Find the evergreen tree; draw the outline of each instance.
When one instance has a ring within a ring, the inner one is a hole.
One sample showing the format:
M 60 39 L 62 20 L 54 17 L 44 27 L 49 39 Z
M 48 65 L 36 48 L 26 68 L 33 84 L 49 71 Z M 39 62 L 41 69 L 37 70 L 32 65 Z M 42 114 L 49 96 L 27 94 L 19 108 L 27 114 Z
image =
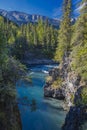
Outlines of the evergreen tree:
M 34 45 L 37 46 L 38 44 L 38 38 L 36 29 L 36 25 L 33 27 L 34 31 Z
M 8 41 L 9 44 L 13 44 L 15 41 L 15 37 L 11 29 L 10 35 Z
M 72 64 L 71 62 L 72 68 L 72 69 L 76 71 L 82 78 L 83 80 L 87 80 L 87 0 L 83 0 L 82 3 L 82 5 L 84 5 L 82 9 L 81 10 L 81 14 L 77 21 L 75 25 L 75 30 L 73 34 L 72 40 L 71 44 L 72 42 L 72 48 L 73 52 L 72 50 L 72 55 L 71 55 L 73 59 Z
M 46 37 L 46 42 L 47 46 L 47 50 L 48 52 L 51 46 L 51 36 L 50 27 L 47 28 Z
M 8 50 L 7 50 L 6 37 L 4 33 L 5 33 L 3 25 L 4 21 L 3 20 L 0 24 L 0 68 L 2 68 L 3 64 L 6 62 L 7 58 L 7 54 Z
M 6 103 L 6 99 L 9 99 L 9 103 L 10 102 L 10 98 L 12 102 L 14 97 L 15 98 L 16 91 L 15 90 L 16 81 L 24 75 L 20 75 L 23 74 L 25 75 L 25 68 L 21 63 L 17 61 L 8 53 L 10 50 L 9 46 L 7 42 L 7 36 L 8 38 L 7 33 L 6 23 L 4 19 L 5 18 L 0 17 L 0 102 L 2 99 L 4 103 L 4 100 Z M 8 23 L 8 30 L 10 26 L 13 27 L 13 24 Z M 12 32 L 12 28 L 10 28 L 11 30 Z M 8 32 L 9 34 L 9 29 Z
M 44 30 L 43 20 L 41 18 L 38 22 L 37 28 L 37 32 L 39 43 L 38 44 L 40 45 L 43 44 L 43 40 Z M 44 45 L 42 45 L 42 46 L 43 46 Z
M 70 0 L 64 0 L 63 13 L 63 18 L 60 26 L 58 42 L 59 42 L 58 47 L 56 51 L 55 59 L 59 61 L 62 61 L 65 55 L 67 55 L 70 48 L 71 36 L 71 9 L 72 1 Z

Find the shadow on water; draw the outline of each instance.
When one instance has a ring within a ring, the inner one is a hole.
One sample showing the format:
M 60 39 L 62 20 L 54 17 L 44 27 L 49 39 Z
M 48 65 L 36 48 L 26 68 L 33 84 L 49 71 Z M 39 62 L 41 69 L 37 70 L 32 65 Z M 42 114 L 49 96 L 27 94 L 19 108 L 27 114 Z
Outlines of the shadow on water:
M 22 105 L 28 107 L 30 107 L 28 108 L 32 111 L 30 112 L 33 112 L 37 110 L 37 104 L 35 99 L 32 99 L 31 101 L 27 98 L 29 97 L 24 96 L 26 97 L 20 98 L 17 99 L 17 104 Z

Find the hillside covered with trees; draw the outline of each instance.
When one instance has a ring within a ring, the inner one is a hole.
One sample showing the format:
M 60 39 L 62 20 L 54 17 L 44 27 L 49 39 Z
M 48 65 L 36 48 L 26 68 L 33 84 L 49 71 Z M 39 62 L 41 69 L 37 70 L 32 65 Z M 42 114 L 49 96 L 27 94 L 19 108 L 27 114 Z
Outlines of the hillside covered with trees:
M 49 26 L 48 20 L 44 21 L 46 22 L 44 23 L 41 18 L 38 22 L 38 23 L 33 24 L 33 23 L 26 24 L 19 26 L 18 26 L 10 21 L 2 17 L 1 16 L 0 21 L 2 21 L 4 30 L 5 30 L 7 43 L 11 51 L 11 49 L 12 49 L 12 53 L 10 50 L 11 54 L 16 56 L 16 58 L 21 59 L 23 59 L 23 57 L 26 51 L 31 52 L 35 51 L 35 50 L 39 49 L 39 53 L 41 54 L 41 53 L 45 56 L 46 54 L 46 56 L 51 58 L 55 55 L 54 54 L 58 41 L 58 30 L 50 25 Z

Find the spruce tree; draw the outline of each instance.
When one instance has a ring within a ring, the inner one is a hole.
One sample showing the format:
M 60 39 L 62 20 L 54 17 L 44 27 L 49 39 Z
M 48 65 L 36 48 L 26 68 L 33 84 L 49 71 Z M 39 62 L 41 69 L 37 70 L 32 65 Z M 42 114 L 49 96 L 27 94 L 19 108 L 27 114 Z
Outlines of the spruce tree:
M 37 44 L 42 45 L 43 45 L 43 39 L 44 31 L 43 20 L 41 18 L 38 22 L 37 29 L 37 34 L 38 38 L 39 42 L 38 40 L 39 43 Z
M 0 24 L 0 67 L 1 69 L 4 63 L 5 63 L 7 59 L 7 55 L 8 49 L 7 48 L 6 37 L 4 33 L 5 33 L 4 28 L 3 24 L 4 25 L 3 23 L 4 21 L 1 23 Z
M 81 14 L 77 21 L 75 25 L 75 30 L 73 34 L 72 40 L 71 44 L 72 42 L 72 51 L 73 49 L 71 57 L 73 58 L 71 65 L 72 65 L 72 69 L 75 71 L 81 76 L 82 80 L 87 80 L 87 0 L 83 0 L 82 2 L 82 6 L 83 8 L 81 10 Z
M 59 42 L 56 52 L 55 57 L 56 60 L 61 61 L 62 61 L 65 55 L 67 55 L 70 48 L 71 36 L 71 9 L 72 1 L 70 0 L 64 0 L 63 11 L 63 16 L 60 27 L 59 34 L 58 42 Z

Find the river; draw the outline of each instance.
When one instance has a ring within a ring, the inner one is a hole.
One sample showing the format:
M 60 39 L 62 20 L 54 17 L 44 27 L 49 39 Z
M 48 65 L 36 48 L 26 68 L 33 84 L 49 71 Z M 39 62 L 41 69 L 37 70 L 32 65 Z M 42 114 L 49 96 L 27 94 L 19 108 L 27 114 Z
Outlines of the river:
M 29 67 L 29 76 L 31 77 L 32 81 L 32 83 L 28 83 L 21 81 L 17 83 L 17 91 L 18 95 L 17 95 L 20 113 L 22 125 L 22 130 L 61 130 L 61 128 L 65 120 L 66 113 L 62 108 L 63 102 L 55 99 L 48 98 L 44 98 L 44 94 L 43 87 L 45 84 L 46 78 L 48 75 L 48 71 L 53 68 L 57 66 L 55 65 L 39 65 L 35 66 Z

